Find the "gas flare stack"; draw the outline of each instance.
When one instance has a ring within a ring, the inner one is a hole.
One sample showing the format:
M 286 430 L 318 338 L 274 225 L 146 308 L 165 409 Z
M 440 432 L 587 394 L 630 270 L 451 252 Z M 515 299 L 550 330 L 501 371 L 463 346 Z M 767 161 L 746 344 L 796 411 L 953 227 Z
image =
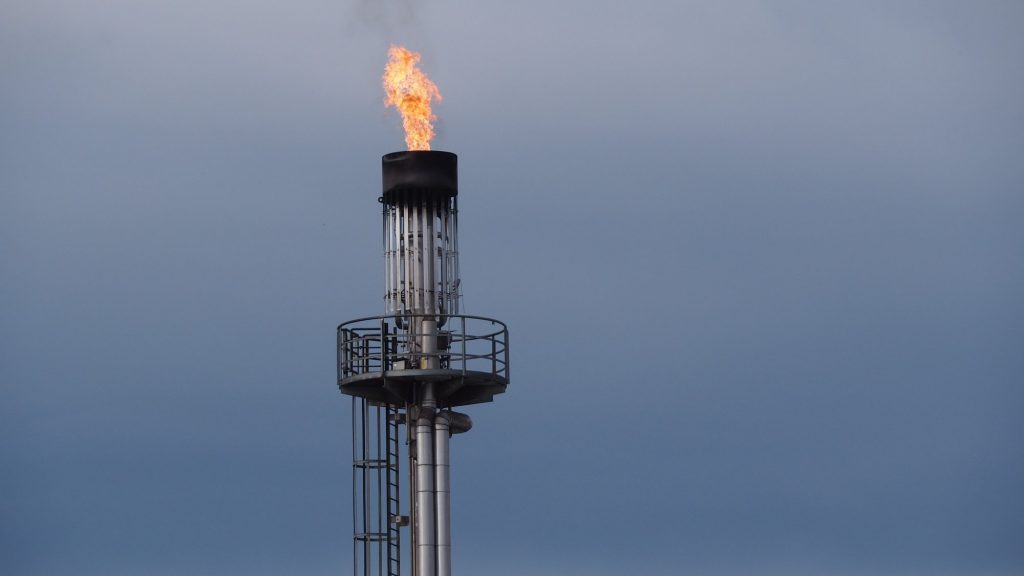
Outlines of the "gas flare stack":
M 509 384 L 508 328 L 498 320 L 461 314 L 457 214 L 457 156 L 450 152 L 417 150 L 390 153 L 383 157 L 383 195 L 378 198 L 383 208 L 383 243 L 385 274 L 385 314 L 345 322 L 337 328 L 338 387 L 352 398 L 353 496 L 353 576 L 401 576 L 404 561 L 412 566 L 411 576 L 451 576 L 451 527 L 449 438 L 470 429 L 470 418 L 452 408 L 490 401 Z M 402 534 L 408 530 L 412 543 L 403 553 Z

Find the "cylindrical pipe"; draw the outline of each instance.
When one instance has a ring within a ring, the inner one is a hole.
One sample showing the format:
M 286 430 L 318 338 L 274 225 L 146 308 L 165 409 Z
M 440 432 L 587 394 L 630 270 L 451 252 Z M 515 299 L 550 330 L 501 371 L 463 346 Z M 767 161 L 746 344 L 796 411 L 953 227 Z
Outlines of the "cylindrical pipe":
M 393 221 L 393 255 L 392 270 L 394 295 L 392 313 L 399 314 L 404 312 L 404 278 L 402 274 L 403 270 L 401 264 L 404 259 L 402 251 L 404 247 L 402 239 L 403 224 L 400 218 L 400 207 L 392 207 Z
M 453 260 L 452 272 L 453 284 L 453 304 L 450 313 L 455 314 L 459 313 L 459 306 L 460 300 L 459 296 L 461 277 L 460 275 L 458 245 L 458 198 L 453 196 L 452 201 L 452 231 L 451 248 L 450 252 Z
M 389 248 L 390 244 L 389 237 L 390 227 L 389 206 L 383 205 L 383 221 L 382 225 L 383 231 L 383 236 L 382 240 L 385 268 L 385 315 L 389 312 L 391 305 L 391 278 L 390 274 L 391 266 L 391 261 Z
M 447 304 L 444 300 L 444 287 L 447 276 L 447 272 L 445 262 L 447 252 L 445 242 L 445 231 L 448 202 L 445 200 L 438 200 L 436 206 L 436 216 L 435 245 L 434 252 L 436 268 L 435 287 L 438 312 L 443 313 L 447 312 Z
M 420 254 L 419 254 L 422 277 L 421 283 L 422 293 L 422 299 L 421 301 L 423 313 L 430 313 L 430 309 L 428 297 L 429 283 L 429 275 L 428 271 L 430 264 L 429 254 L 427 248 L 428 236 L 429 204 L 425 198 L 421 205 L 420 244 Z
M 422 355 L 422 359 L 421 368 L 431 370 L 440 368 L 439 356 L 437 349 L 438 330 L 437 329 L 437 322 L 432 316 L 422 318 L 421 327 L 421 343 L 420 348 Z
M 412 262 L 412 245 L 413 239 L 411 227 L 410 207 L 406 205 L 400 205 L 402 220 L 404 273 L 403 277 L 404 283 L 404 298 L 403 313 L 413 307 Z
M 417 576 L 435 576 L 436 541 L 434 457 L 434 416 L 436 405 L 433 388 L 433 384 L 427 383 L 422 388 L 423 392 L 416 424 L 416 528 L 416 558 Z
M 434 420 L 435 460 L 435 491 L 437 532 L 436 536 L 437 554 L 437 576 L 451 576 L 451 502 L 450 498 L 449 413 L 444 411 L 438 413 Z
M 435 275 L 434 222 L 435 216 L 433 200 L 427 200 L 426 205 L 423 256 L 425 278 L 424 279 L 424 287 L 426 298 L 426 313 L 434 314 L 437 310 L 435 298 Z
M 424 312 L 423 301 L 423 285 L 422 236 L 423 232 L 421 218 L 421 214 L 422 208 L 418 202 L 412 206 L 413 210 L 412 214 L 413 230 L 413 249 L 411 254 L 411 258 L 413 267 L 413 281 L 415 289 L 414 308 L 414 313 L 422 314 Z

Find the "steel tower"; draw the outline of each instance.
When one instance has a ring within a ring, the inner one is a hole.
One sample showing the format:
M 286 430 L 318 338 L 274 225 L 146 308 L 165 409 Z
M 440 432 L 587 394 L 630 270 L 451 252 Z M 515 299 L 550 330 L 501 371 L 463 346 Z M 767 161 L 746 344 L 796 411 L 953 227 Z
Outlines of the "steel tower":
M 412 561 L 411 576 L 451 576 L 451 533 L 449 436 L 470 430 L 472 420 L 452 407 L 491 401 L 495 395 L 504 392 L 509 382 L 508 331 L 499 320 L 460 314 L 461 285 L 458 260 L 457 155 L 439 151 L 407 151 L 387 154 L 382 158 L 383 194 L 378 199 L 383 208 L 383 244 L 385 276 L 385 314 L 345 322 L 337 328 L 338 387 L 352 398 L 353 502 L 353 576 L 401 576 L 403 557 Z M 412 549 L 403 555 L 401 540 L 406 529 L 411 533 Z

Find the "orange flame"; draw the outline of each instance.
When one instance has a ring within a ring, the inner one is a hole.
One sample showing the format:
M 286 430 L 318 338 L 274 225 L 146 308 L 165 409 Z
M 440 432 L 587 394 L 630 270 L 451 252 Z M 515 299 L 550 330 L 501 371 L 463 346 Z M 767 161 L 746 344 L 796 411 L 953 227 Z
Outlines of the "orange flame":
M 386 95 L 385 106 L 393 106 L 398 109 L 402 117 L 406 143 L 409 150 L 430 150 L 430 141 L 434 135 L 433 122 L 436 118 L 431 110 L 431 99 L 443 100 L 437 86 L 416 66 L 422 56 L 401 46 L 392 45 L 389 50 L 389 61 L 384 70 L 383 83 Z

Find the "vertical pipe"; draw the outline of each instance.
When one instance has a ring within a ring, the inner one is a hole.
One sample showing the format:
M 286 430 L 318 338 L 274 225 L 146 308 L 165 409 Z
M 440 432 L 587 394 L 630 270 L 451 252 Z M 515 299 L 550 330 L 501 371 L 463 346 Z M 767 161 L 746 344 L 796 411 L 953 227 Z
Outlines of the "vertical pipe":
M 403 229 L 404 281 L 404 289 L 405 301 L 403 307 L 403 312 L 408 311 L 412 307 L 413 303 L 412 268 L 412 241 L 413 243 L 410 208 L 408 205 L 402 204 L 401 207 L 402 215 Z
M 445 276 L 444 281 L 444 301 L 447 314 L 456 314 L 455 306 L 452 305 L 452 286 L 458 278 L 455 273 L 455 266 L 452 260 L 452 225 L 454 218 L 452 211 L 451 200 L 444 201 L 444 272 Z
M 381 208 L 383 216 L 383 220 L 381 223 L 382 234 L 381 243 L 384 250 L 384 314 L 386 315 L 391 308 L 391 251 L 389 250 L 391 243 L 391 233 L 390 220 L 388 212 L 388 205 L 383 203 L 383 197 L 381 200 Z
M 447 412 L 438 412 L 434 421 L 435 457 L 435 491 L 437 534 L 437 576 L 451 576 L 451 512 L 450 489 L 450 465 L 449 450 L 450 424 Z
M 436 369 L 440 368 L 439 356 L 437 352 L 437 322 L 434 316 L 422 318 L 420 323 L 421 329 L 421 339 L 420 348 L 422 355 L 421 368 L 426 369 Z
M 416 490 L 416 517 L 417 549 L 416 558 L 417 576 L 436 576 L 435 569 L 436 548 L 435 531 L 434 457 L 433 424 L 436 402 L 432 383 L 425 383 L 422 388 L 423 396 L 420 403 L 416 426 Z
M 413 205 L 406 208 L 409 213 L 410 232 L 409 247 L 410 276 L 407 280 L 409 285 L 412 313 L 419 313 L 420 308 L 419 303 L 419 293 L 420 274 L 418 266 L 418 252 L 419 218 L 417 206 Z
M 449 314 L 453 313 L 450 297 L 451 284 L 453 279 L 450 258 L 451 241 L 450 232 L 450 227 L 451 217 L 446 200 L 442 206 L 443 219 L 442 228 L 442 247 L 443 249 L 442 260 L 444 268 L 442 284 L 444 295 L 445 309 L 445 313 Z
M 425 313 L 432 314 L 436 314 L 434 267 L 435 260 L 434 251 L 434 200 L 429 200 L 425 202 L 426 206 L 424 217 L 424 221 L 425 225 L 424 229 L 423 262 L 424 269 Z
M 460 297 L 459 293 L 461 280 L 459 264 L 458 239 L 458 198 L 454 196 L 451 200 L 452 206 L 452 247 L 453 267 L 453 290 L 454 288 L 453 300 L 454 304 L 452 313 L 459 313 Z
M 412 280 L 416 283 L 416 314 L 423 314 L 423 209 L 423 201 L 416 203 L 414 222 L 416 222 L 416 239 L 415 250 L 413 254 L 413 261 L 416 262 L 416 278 Z
M 420 300 L 419 301 L 419 309 L 420 313 L 424 313 L 428 312 L 427 305 L 427 274 L 426 270 L 428 262 L 426 252 L 426 240 L 427 206 L 425 201 L 421 200 L 419 203 L 418 214 L 419 219 L 418 222 L 419 232 L 418 236 L 417 257 L 419 275 L 418 279 Z
M 401 251 L 403 244 L 401 241 L 401 236 L 403 228 L 398 207 L 392 205 L 393 241 L 393 250 L 394 254 L 392 263 L 393 269 L 392 273 L 394 290 L 394 307 L 393 312 L 397 314 L 401 312 L 402 308 L 403 294 L 403 281 L 401 272 L 403 269 L 404 256 Z
M 386 310 L 386 314 L 391 314 L 395 310 L 396 280 L 394 273 L 395 246 L 394 235 L 395 220 L 392 207 L 386 205 L 387 214 L 386 247 L 387 245 L 386 271 L 387 291 Z
M 447 265 L 447 222 L 448 214 L 443 201 L 438 201 L 439 252 L 438 256 L 439 272 L 438 294 L 439 302 L 439 312 L 447 314 L 450 310 L 447 299 L 448 272 Z
M 417 307 L 417 312 L 422 314 L 427 312 L 426 303 L 426 259 L 425 248 L 426 220 L 425 216 L 426 210 L 425 202 L 422 199 L 417 202 L 417 239 L 416 252 L 418 296 Z
M 425 238 L 425 218 L 426 206 L 421 199 L 417 204 L 417 234 L 416 257 L 417 270 L 418 302 L 417 312 L 421 314 L 426 312 L 426 290 L 425 281 L 426 275 L 425 268 L 426 264 L 424 250 Z

